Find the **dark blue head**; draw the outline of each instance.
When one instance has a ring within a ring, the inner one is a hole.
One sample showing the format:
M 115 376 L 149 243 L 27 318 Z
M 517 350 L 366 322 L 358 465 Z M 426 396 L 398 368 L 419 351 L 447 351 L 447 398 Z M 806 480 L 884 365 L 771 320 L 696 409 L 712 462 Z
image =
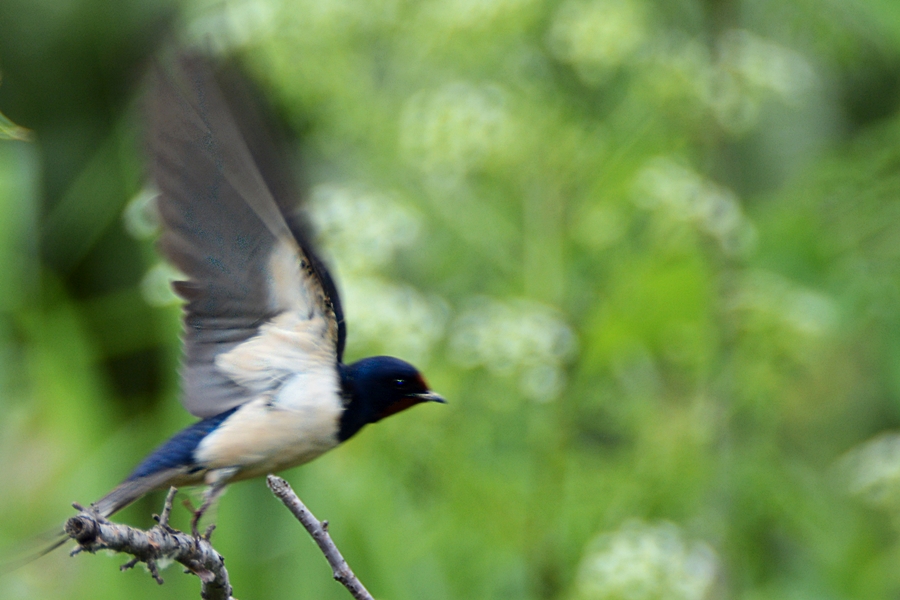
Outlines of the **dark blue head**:
M 373 423 L 419 403 L 429 401 L 444 403 L 445 399 L 430 390 L 421 373 L 410 364 L 396 358 L 384 356 L 377 356 L 360 360 L 350 365 L 341 365 L 342 388 L 349 402 L 342 416 L 338 438 L 342 441 L 348 439 L 368 423 Z

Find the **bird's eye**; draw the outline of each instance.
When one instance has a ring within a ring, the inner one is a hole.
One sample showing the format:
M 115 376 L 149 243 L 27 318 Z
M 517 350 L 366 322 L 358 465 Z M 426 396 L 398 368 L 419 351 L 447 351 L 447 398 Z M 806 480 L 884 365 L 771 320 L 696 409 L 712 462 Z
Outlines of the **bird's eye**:
M 396 389 L 401 390 L 405 390 L 409 387 L 410 383 L 407 379 L 400 378 L 395 380 L 394 381 L 394 385 Z

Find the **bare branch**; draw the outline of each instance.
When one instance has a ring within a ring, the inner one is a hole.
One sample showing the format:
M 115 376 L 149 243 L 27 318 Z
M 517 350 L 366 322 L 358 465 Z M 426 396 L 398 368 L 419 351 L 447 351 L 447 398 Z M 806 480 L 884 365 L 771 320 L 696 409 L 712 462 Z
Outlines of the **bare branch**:
M 132 559 L 120 567 L 123 571 L 132 568 L 141 562 L 146 564 L 152 576 L 160 584 L 164 583 L 158 571 L 158 561 L 165 559 L 176 561 L 185 566 L 187 572 L 197 575 L 202 581 L 201 594 L 202 600 L 234 600 L 223 558 L 212 546 L 209 539 L 212 527 L 200 538 L 173 529 L 168 524 L 176 491 L 174 487 L 169 490 L 162 514 L 156 518 L 159 524 L 146 531 L 109 521 L 94 510 L 75 504 L 80 513 L 66 522 L 65 532 L 79 544 L 73 555 L 83 551 L 94 552 L 107 549 L 132 555 Z M 321 522 L 310 512 L 285 480 L 270 474 L 267 479 L 269 487 L 308 531 L 322 551 L 332 568 L 334 578 L 344 586 L 356 600 L 373 600 L 372 596 L 354 574 L 329 535 L 327 521 Z
M 281 500 L 307 530 L 322 551 L 333 570 L 334 579 L 343 584 L 356 600 L 373 600 L 372 596 L 354 574 L 341 554 L 327 531 L 327 521 L 321 522 L 310 512 L 285 480 L 270 473 L 267 478 L 267 483 L 273 494 Z
M 195 537 L 171 528 L 168 523 L 176 490 L 173 486 L 167 496 L 163 512 L 157 519 L 159 524 L 146 531 L 109 521 L 93 510 L 73 505 L 82 512 L 65 523 L 65 532 L 80 545 L 72 554 L 83 551 L 94 552 L 105 549 L 126 553 L 135 557 L 120 568 L 126 570 L 141 562 L 145 562 L 156 582 L 163 584 L 156 564 L 162 559 L 172 559 L 186 567 L 186 571 L 197 575 L 202 582 L 201 593 L 202 600 L 232 600 L 232 592 L 223 558 L 210 544 L 209 536 Z

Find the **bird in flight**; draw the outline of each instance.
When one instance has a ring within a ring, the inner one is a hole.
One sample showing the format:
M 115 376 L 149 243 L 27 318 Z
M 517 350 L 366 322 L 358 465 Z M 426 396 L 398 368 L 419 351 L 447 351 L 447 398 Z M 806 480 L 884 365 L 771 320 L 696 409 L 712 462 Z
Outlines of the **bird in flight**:
M 207 484 L 202 506 L 195 513 L 191 527 L 196 536 L 199 519 L 229 483 L 304 464 L 345 441 L 365 426 L 423 402 L 443 402 L 415 367 L 397 358 L 378 356 L 343 364 L 346 329 L 337 287 L 310 242 L 307 225 L 297 212 L 299 197 L 243 80 L 198 56 L 186 55 L 153 70 L 147 101 L 147 131 L 151 178 L 159 193 L 157 201 L 162 231 L 159 246 L 162 254 L 185 276 L 172 287 L 185 302 L 181 402 L 199 421 L 175 434 L 142 461 L 123 482 L 91 506 L 105 518 L 149 492 L 174 486 Z

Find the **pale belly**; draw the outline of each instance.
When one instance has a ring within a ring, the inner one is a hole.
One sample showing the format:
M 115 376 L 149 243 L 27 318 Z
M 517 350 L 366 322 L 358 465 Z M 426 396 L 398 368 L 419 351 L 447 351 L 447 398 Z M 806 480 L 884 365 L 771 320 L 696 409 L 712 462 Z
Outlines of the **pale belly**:
M 195 452 L 195 458 L 207 470 L 238 468 L 230 480 L 246 479 L 285 469 L 308 462 L 338 445 L 337 435 L 342 408 L 339 403 L 311 403 L 288 407 L 273 405 L 263 400 L 257 400 L 243 406 L 221 426 L 202 441 Z

